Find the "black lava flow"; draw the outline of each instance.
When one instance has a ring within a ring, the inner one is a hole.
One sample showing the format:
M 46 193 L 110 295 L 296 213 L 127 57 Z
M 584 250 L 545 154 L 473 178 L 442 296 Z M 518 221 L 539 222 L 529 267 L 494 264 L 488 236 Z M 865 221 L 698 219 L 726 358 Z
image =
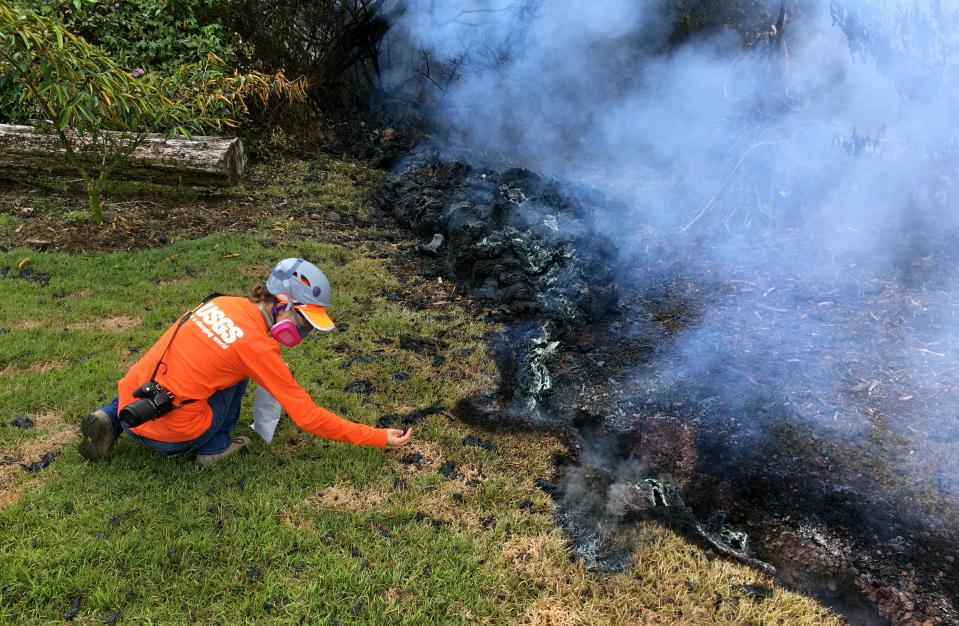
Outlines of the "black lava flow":
M 824 463 L 817 442 L 776 423 L 780 405 L 758 396 L 751 406 L 724 407 L 706 383 L 655 390 L 654 357 L 667 350 L 677 325 L 690 324 L 698 306 L 660 286 L 625 284 L 616 277 L 617 248 L 594 227 L 594 216 L 615 207 L 600 193 L 547 180 L 527 170 L 490 171 L 444 160 L 425 148 L 407 158 L 379 194 L 379 206 L 422 237 L 421 254 L 435 261 L 436 271 L 451 279 L 506 322 L 507 331 L 492 340 L 500 377 L 499 387 L 461 401 L 454 409 L 460 418 L 486 426 L 547 428 L 567 441 L 569 454 L 557 460 L 557 478 L 536 482 L 559 503 L 558 521 L 570 536 L 572 553 L 603 572 L 627 568 L 640 520 L 654 520 L 671 527 L 713 554 L 748 564 L 794 588 L 816 595 L 856 624 L 956 624 L 959 583 L 956 528 L 926 527 L 909 518 L 908 504 L 877 493 L 861 498 L 865 482 Z M 751 411 L 768 426 L 758 433 L 736 421 L 741 411 Z M 760 584 L 742 586 L 745 596 L 761 602 L 768 594 Z M 388 415 L 382 424 L 410 424 L 414 416 Z M 409 338 L 408 349 L 423 350 L 429 340 Z
M 542 397 L 551 387 L 550 364 L 555 360 L 560 344 L 573 341 L 580 330 L 615 311 L 618 295 L 612 270 L 617 248 L 592 226 L 592 217 L 603 197 L 584 188 L 581 197 L 526 170 L 515 169 L 500 173 L 476 170 L 462 164 L 445 162 L 425 150 L 409 158 L 407 167 L 382 189 L 378 202 L 404 226 L 429 239 L 442 233 L 445 243 L 431 250 L 442 272 L 469 289 L 474 296 L 511 319 L 510 331 L 497 340 L 496 352 L 503 379 L 515 382 L 494 392 L 473 399 L 459 410 L 474 413 L 485 421 L 509 424 L 549 425 L 550 415 L 539 410 Z M 428 339 L 407 337 L 400 344 L 407 349 L 421 349 Z

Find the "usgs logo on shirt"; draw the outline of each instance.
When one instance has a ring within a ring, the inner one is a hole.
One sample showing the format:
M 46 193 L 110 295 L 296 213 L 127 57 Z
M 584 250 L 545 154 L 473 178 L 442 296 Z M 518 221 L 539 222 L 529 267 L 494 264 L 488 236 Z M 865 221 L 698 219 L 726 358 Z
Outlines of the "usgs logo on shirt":
M 212 339 L 224 349 L 244 335 L 244 330 L 237 325 L 212 301 L 205 304 L 196 310 L 192 318 L 194 322 L 202 332 Z

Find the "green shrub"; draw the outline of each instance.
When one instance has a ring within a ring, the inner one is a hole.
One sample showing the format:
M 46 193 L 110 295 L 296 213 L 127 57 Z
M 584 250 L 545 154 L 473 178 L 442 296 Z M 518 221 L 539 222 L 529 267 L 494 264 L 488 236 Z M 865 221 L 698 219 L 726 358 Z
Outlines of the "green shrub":
M 139 67 L 147 73 L 173 74 L 180 65 L 203 63 L 211 54 L 222 60 L 224 67 L 234 69 L 236 59 L 234 38 L 218 21 L 219 15 L 230 7 L 227 0 L 75 0 L 22 0 L 13 3 L 43 16 L 52 18 L 63 24 L 67 30 L 96 46 L 128 71 Z M 22 86 L 7 76 L 0 78 L 0 122 L 21 123 L 43 118 L 32 105 L 22 103 Z
M 91 213 L 95 221 L 102 223 L 100 195 L 111 174 L 129 158 L 151 131 L 184 136 L 235 125 L 248 111 L 247 103 L 255 98 L 266 103 L 272 95 L 280 95 L 291 101 L 300 100 L 305 96 L 306 84 L 303 80 L 288 81 L 282 73 L 271 75 L 255 72 L 243 74 L 227 71 L 219 58 L 211 54 L 199 64 L 182 64 L 168 75 L 130 71 L 101 50 L 68 30 L 56 19 L 43 16 L 4 0 L 0 0 L 0 72 L 15 78 L 24 91 L 21 103 L 35 106 L 49 122 L 40 122 L 41 129 L 56 135 L 68 161 L 82 177 L 89 196 Z
M 71 224 L 85 223 L 90 216 L 88 212 L 73 210 L 71 210 L 64 213 L 63 218 L 66 223 Z
M 14 123 L 29 118 L 30 108 L 21 104 L 23 93 L 22 88 L 11 75 L 0 72 L 0 123 L 7 121 Z
M 234 59 L 232 38 L 218 22 L 218 15 L 230 6 L 226 0 L 129 0 L 118 2 L 111 0 L 84 0 L 79 11 L 73 8 L 73 2 L 66 3 L 61 0 L 42 0 L 42 4 L 54 7 L 54 11 L 67 28 L 103 50 L 122 65 L 143 68 L 148 71 L 164 71 L 179 65 L 198 62 L 213 53 L 232 67 Z

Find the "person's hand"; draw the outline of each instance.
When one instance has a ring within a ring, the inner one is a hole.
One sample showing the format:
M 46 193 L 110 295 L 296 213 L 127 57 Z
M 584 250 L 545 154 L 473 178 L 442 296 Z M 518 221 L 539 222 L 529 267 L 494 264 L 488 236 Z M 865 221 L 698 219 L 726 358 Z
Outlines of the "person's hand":
M 405 431 L 397 429 L 387 429 L 387 439 L 386 448 L 395 448 L 404 446 L 410 439 L 412 435 L 412 429 L 410 428 Z

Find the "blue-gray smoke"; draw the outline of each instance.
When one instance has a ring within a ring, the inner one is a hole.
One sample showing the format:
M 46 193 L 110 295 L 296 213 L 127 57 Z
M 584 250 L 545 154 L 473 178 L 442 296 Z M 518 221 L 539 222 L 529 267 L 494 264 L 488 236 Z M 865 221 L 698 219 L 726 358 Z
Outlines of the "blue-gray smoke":
M 959 8 L 935 0 L 823 1 L 790 2 L 783 22 L 779 3 L 770 4 L 767 28 L 744 35 L 731 29 L 710 31 L 677 46 L 671 39 L 671 3 L 631 0 L 409 0 L 403 20 L 393 31 L 393 45 L 413 52 L 393 59 L 397 78 L 417 70 L 416 90 L 446 133 L 445 148 L 456 158 L 522 166 L 566 180 L 594 184 L 627 208 L 600 218 L 623 252 L 623 280 L 654 283 L 686 273 L 701 285 L 717 287 L 722 296 L 706 293 L 702 312 L 658 362 L 649 392 L 683 385 L 724 394 L 728 406 L 746 411 L 759 394 L 783 403 L 804 424 L 865 443 L 877 427 L 907 436 L 892 464 L 910 468 L 955 497 L 958 469 L 952 453 L 959 442 L 957 377 L 959 373 L 956 260 L 959 134 Z

